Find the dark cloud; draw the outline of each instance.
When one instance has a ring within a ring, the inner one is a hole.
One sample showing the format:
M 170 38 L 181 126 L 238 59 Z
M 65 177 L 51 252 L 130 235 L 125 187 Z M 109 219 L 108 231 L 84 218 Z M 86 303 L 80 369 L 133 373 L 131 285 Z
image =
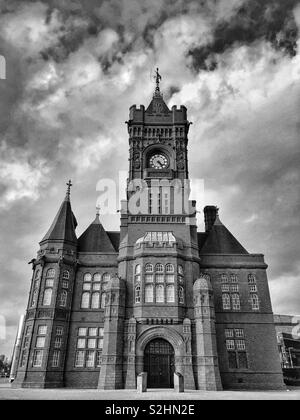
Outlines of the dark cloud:
M 239 7 L 234 15 L 227 21 L 222 21 L 216 25 L 213 35 L 213 40 L 209 45 L 193 48 L 189 53 L 193 59 L 193 65 L 196 69 L 215 70 L 217 63 L 214 56 L 221 54 L 228 49 L 236 47 L 238 45 L 248 45 L 255 42 L 263 40 L 270 42 L 275 49 L 279 49 L 292 56 L 296 54 L 297 41 L 298 37 L 298 30 L 293 11 L 297 4 L 299 4 L 299 0 L 247 0 Z

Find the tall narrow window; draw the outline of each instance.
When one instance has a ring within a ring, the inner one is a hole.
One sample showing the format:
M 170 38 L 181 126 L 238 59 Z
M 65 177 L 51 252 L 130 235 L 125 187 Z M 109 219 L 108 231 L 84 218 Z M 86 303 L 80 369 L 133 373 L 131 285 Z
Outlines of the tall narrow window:
M 179 302 L 180 304 L 184 304 L 184 288 L 181 286 L 180 285 L 178 290 L 179 298 Z
M 32 307 L 36 305 L 37 303 L 38 291 L 36 288 L 33 292 L 32 297 L 31 304 L 30 306 Z
M 106 293 L 102 293 L 101 298 L 101 308 L 104 309 L 106 305 Z
M 156 288 L 156 301 L 157 303 L 161 303 L 164 302 L 164 286 L 162 285 L 157 285 Z
M 248 281 L 249 289 L 250 293 L 257 293 L 256 276 L 253 274 L 249 274 L 248 277 Z M 253 302 L 252 304 L 252 309 L 256 310 L 260 308 L 253 308 Z M 252 296 L 254 295 L 251 295 L 251 303 L 252 301 Z
M 168 303 L 172 303 L 175 302 L 175 292 L 174 285 L 168 285 L 167 288 L 167 301 Z
M 250 297 L 252 308 L 252 310 L 259 310 L 259 302 L 258 295 L 256 294 L 251 294 L 251 299 Z
M 55 338 L 54 347 L 57 348 L 61 348 L 62 344 L 62 337 L 57 337 Z
M 55 350 L 53 353 L 52 360 L 52 367 L 58 367 L 59 365 L 60 356 L 60 352 L 59 350 Z
M 136 286 L 135 289 L 135 303 L 140 303 L 141 301 L 141 290 L 140 286 Z
M 60 298 L 59 305 L 63 307 L 66 307 L 67 303 L 67 298 L 68 294 L 66 290 L 63 290 L 60 294 Z
M 45 288 L 43 299 L 43 305 L 46 306 L 47 306 L 51 305 L 52 295 L 52 288 L 47 288 L 46 290 Z
M 89 308 L 90 300 L 90 293 L 88 292 L 84 292 L 82 295 L 81 304 L 81 308 L 85 309 Z
M 63 279 L 68 280 L 70 278 L 70 274 L 68 270 L 64 270 L 62 276 Z
M 140 264 L 137 264 L 135 267 L 135 282 L 137 282 L 137 283 L 141 281 L 141 268 Z
M 83 367 L 84 365 L 84 363 L 85 351 L 78 351 L 76 352 L 75 361 L 75 367 Z
M 223 309 L 226 310 L 230 310 L 231 308 L 230 299 L 230 295 L 226 293 L 223 293 L 222 296 Z
M 153 285 L 146 285 L 145 288 L 145 302 L 148 303 L 153 302 Z
M 94 292 L 92 295 L 91 304 L 91 308 L 94 309 L 99 309 L 100 301 L 100 293 L 98 292 Z
M 40 367 L 42 366 L 43 354 L 43 350 L 36 350 L 34 351 L 33 360 L 33 367 Z
M 234 293 L 233 295 L 232 293 L 232 309 L 235 310 L 240 310 L 240 298 L 238 293 Z
M 95 361 L 95 351 L 87 351 L 86 354 L 86 367 L 94 367 Z

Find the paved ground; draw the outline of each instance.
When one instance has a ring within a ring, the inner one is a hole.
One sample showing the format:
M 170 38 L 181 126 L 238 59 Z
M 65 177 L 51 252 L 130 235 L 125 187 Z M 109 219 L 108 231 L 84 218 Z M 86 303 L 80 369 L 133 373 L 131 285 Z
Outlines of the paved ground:
M 190 391 L 180 394 L 176 393 L 172 390 L 158 390 L 152 389 L 146 393 L 139 394 L 135 391 L 129 390 L 105 391 L 91 390 L 57 389 L 12 389 L 8 383 L 1 382 L 0 385 L 0 400 L 6 399 L 13 400 L 78 400 L 168 400 L 257 400 L 300 400 L 300 388 L 291 388 L 287 391 L 226 391 L 218 392 L 196 391 Z

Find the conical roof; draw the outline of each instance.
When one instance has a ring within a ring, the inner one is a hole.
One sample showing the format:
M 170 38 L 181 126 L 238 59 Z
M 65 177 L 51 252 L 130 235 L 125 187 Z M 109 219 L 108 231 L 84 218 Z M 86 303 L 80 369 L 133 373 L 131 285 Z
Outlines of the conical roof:
M 96 218 L 78 239 L 78 252 L 87 252 L 98 253 L 96 252 L 107 253 L 116 252 L 111 240 L 101 224 L 98 213 Z
M 50 228 L 40 243 L 47 241 L 59 241 L 76 243 L 77 241 L 75 230 L 77 226 L 77 222 L 75 217 L 72 211 L 69 196 L 68 192 L 59 209 L 57 214 Z
M 200 254 L 249 254 L 246 250 L 238 241 L 227 228 L 223 225 L 218 216 L 216 216 L 216 219 L 212 227 L 208 233 L 207 238 L 203 246 L 200 251 Z

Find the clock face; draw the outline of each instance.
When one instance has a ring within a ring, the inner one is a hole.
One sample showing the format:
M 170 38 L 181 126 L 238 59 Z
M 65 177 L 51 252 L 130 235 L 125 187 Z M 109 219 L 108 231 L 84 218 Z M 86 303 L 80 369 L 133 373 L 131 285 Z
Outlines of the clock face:
M 165 155 L 161 154 L 154 154 L 150 159 L 150 166 L 155 169 L 163 169 L 167 167 L 168 165 L 168 160 Z

